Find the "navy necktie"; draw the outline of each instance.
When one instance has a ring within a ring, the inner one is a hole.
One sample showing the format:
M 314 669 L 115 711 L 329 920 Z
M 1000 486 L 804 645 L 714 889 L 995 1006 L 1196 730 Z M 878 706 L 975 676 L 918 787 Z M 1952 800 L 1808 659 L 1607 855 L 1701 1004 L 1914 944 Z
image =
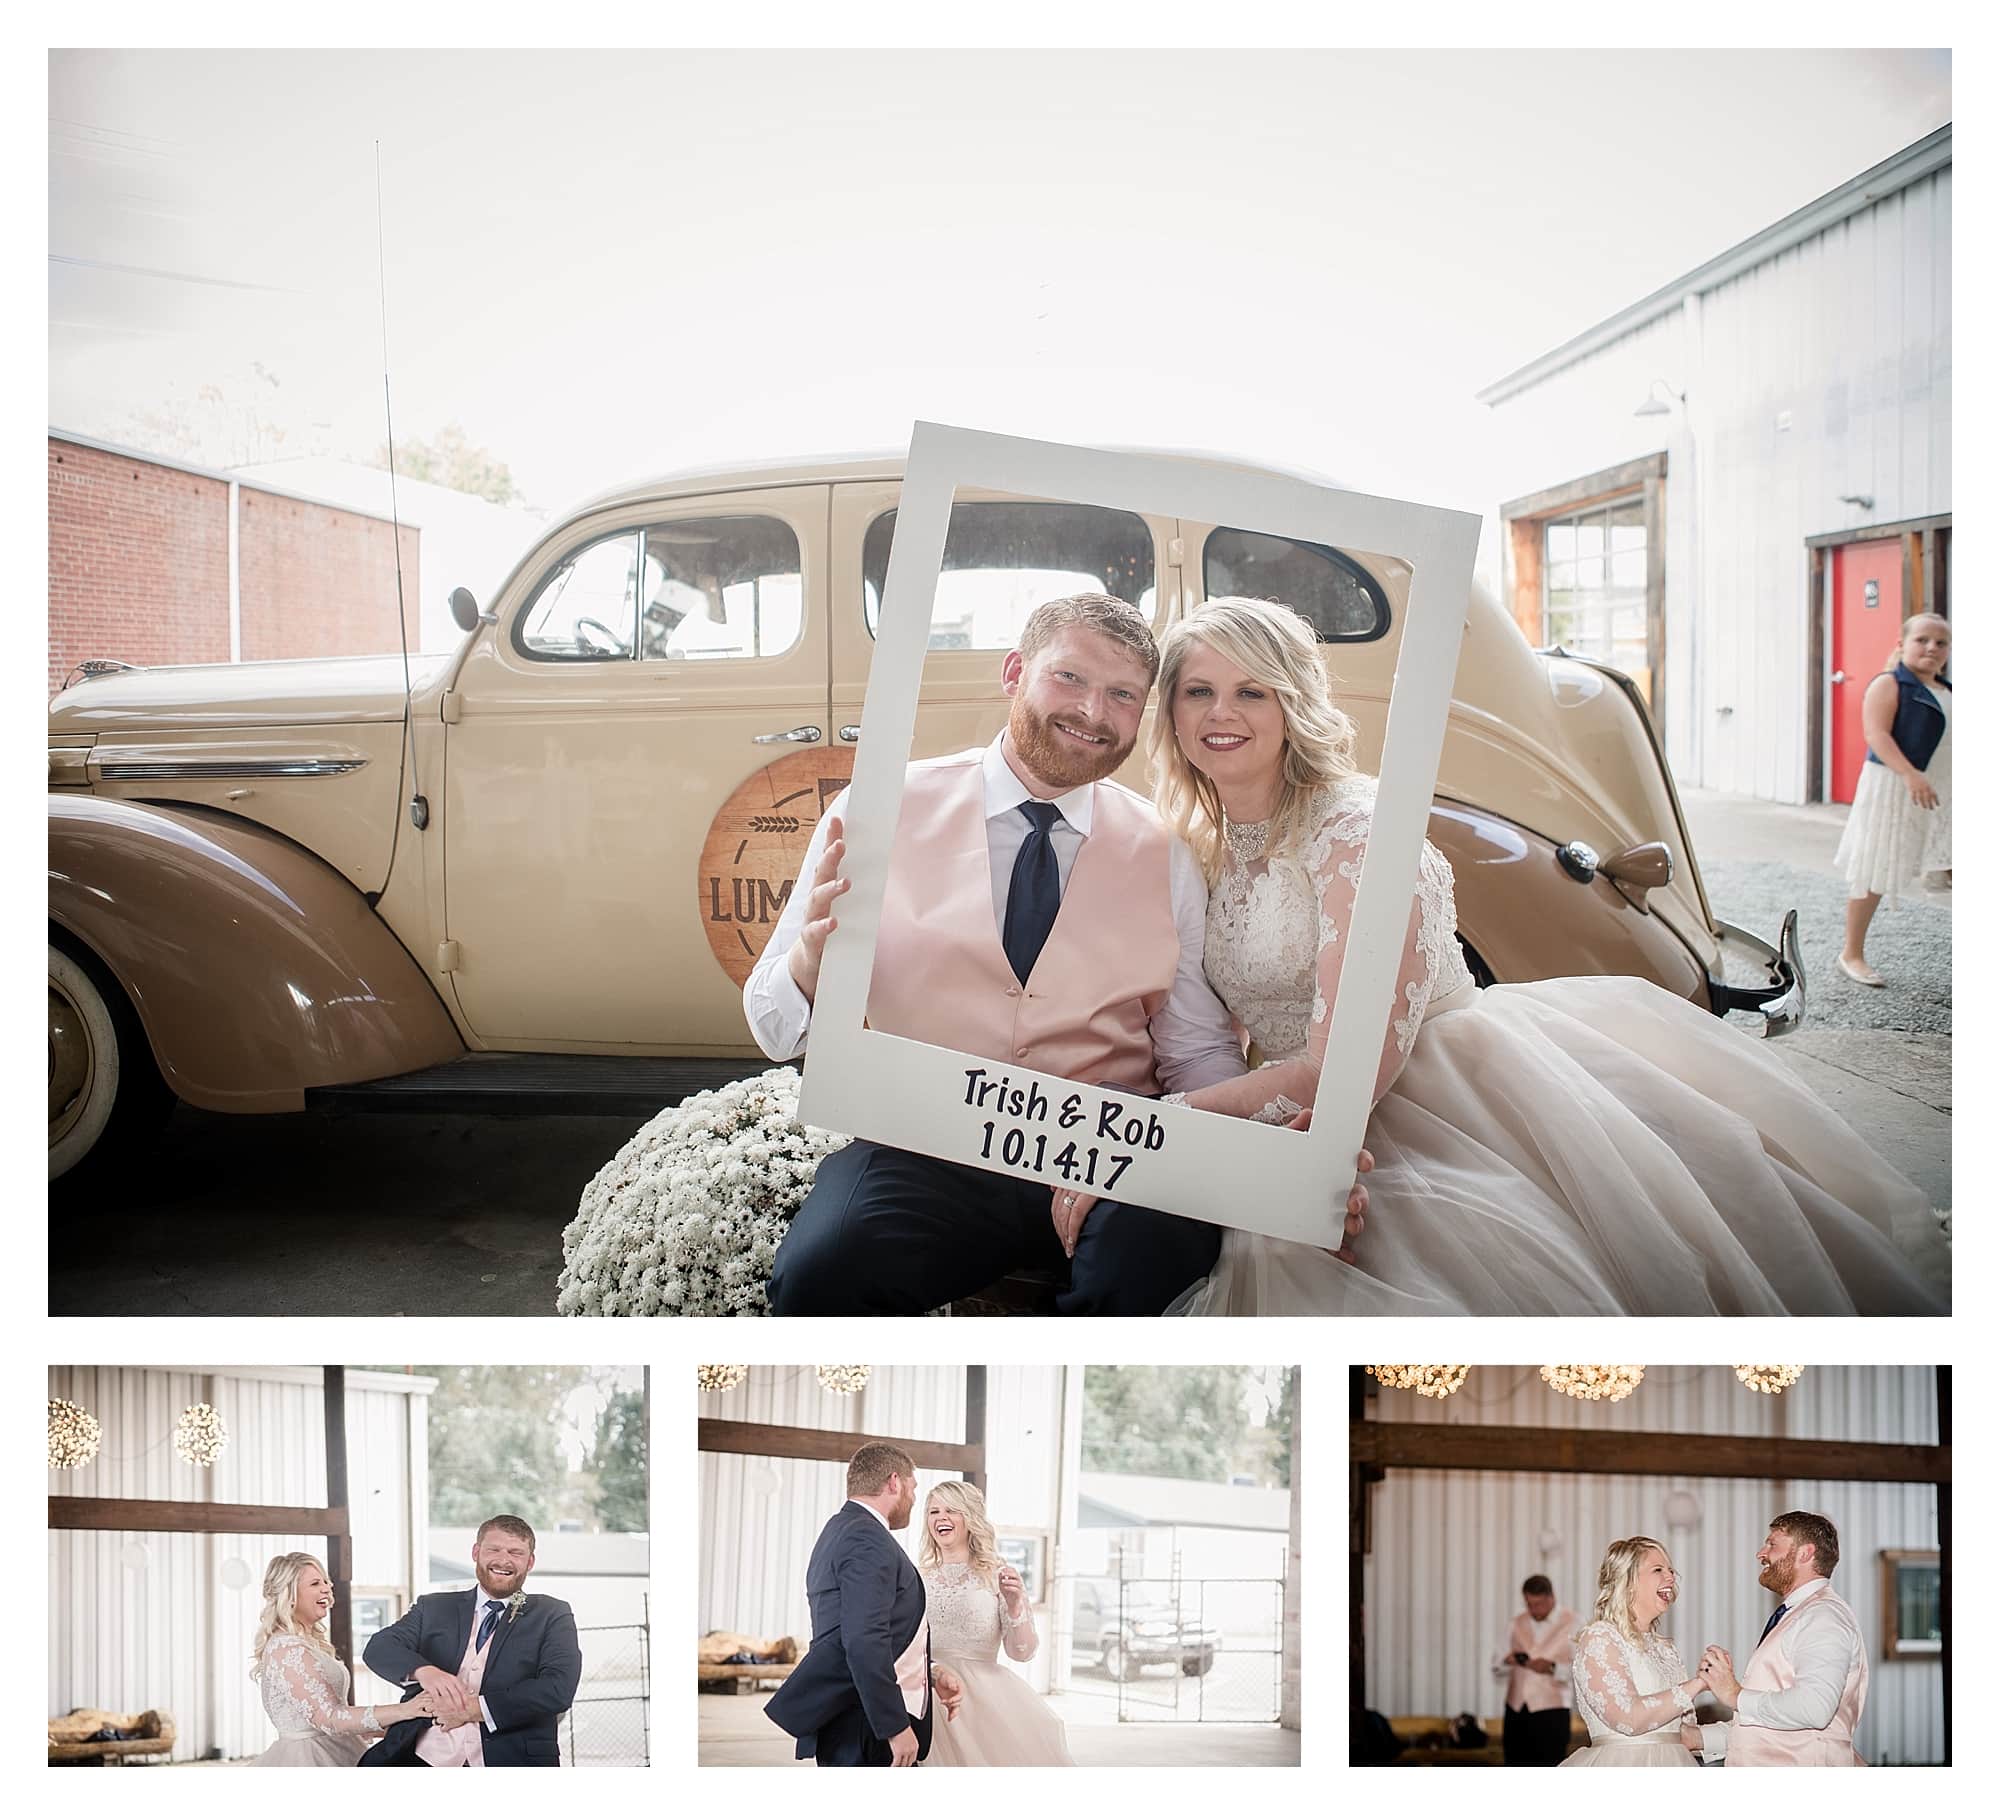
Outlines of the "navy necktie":
M 480 1626 L 475 1647 L 475 1651 L 483 1651 L 488 1642 L 506 1604 L 498 1599 L 488 1599 L 485 1603 L 485 1614 Z
M 1002 935 L 1003 948 L 1018 979 L 1025 984 L 1055 922 L 1061 903 L 1060 875 L 1049 832 L 1063 818 L 1054 803 L 1030 800 L 1020 803 L 1020 811 L 1030 822 L 1031 830 L 1017 853 L 1009 888 Z
M 1781 1603 L 1769 1618 L 1760 1636 L 1759 1645 L 1766 1638 L 1784 1615 L 1788 1609 L 1786 1604 Z

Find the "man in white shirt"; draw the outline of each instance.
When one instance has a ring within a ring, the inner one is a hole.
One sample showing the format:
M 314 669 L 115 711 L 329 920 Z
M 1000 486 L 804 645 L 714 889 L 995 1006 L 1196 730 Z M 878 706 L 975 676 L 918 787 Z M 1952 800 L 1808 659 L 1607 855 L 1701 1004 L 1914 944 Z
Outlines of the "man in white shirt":
M 987 749 L 911 765 L 884 904 L 869 1024 L 910 1038 L 1140 1094 L 1194 1090 L 1246 1069 L 1239 1038 L 1201 970 L 1207 890 L 1195 858 L 1138 796 L 1108 780 L 1132 751 L 1159 660 L 1148 625 L 1134 606 L 1104 595 L 1078 595 L 1039 606 L 1001 666 L 1009 726 Z M 775 1315 L 917 1314 L 971 1293 L 1024 1265 L 1069 1275 L 1056 1303 L 1064 1314 L 1155 1315 L 1211 1268 L 1220 1246 L 1217 1226 L 858 1140 L 821 1163 L 812 1191 L 780 1246 L 767 1296 Z M 745 988 L 745 1016 L 762 1051 L 779 1061 L 805 1048 L 822 957 L 842 879 L 844 793 L 818 824 L 785 909 Z M 1367 1195 L 1358 1184 L 1349 1200 L 1348 1234 L 1358 1233 Z
M 1838 1533 L 1822 1515 L 1795 1510 L 1774 1520 L 1758 1559 L 1761 1585 L 1781 1598 L 1739 1679 L 1729 1651 L 1712 1645 L 1704 1652 L 1698 1674 L 1719 1702 L 1734 1712 L 1734 1721 L 1705 1724 L 1700 1731 L 1704 1760 L 1735 1765 L 1863 1765 L 1854 1737 L 1865 1706 L 1868 1678 L 1867 1649 L 1854 1611 L 1833 1591 L 1829 1579 L 1839 1559 Z
M 1568 1750 L 1571 1731 L 1570 1668 L 1573 1635 L 1579 1623 L 1574 1611 L 1559 1606 L 1550 1578 L 1536 1573 L 1522 1583 L 1524 1611 L 1513 1619 L 1493 1666 L 1494 1675 L 1504 1681 L 1503 1757 L 1508 1766 L 1559 1766 Z

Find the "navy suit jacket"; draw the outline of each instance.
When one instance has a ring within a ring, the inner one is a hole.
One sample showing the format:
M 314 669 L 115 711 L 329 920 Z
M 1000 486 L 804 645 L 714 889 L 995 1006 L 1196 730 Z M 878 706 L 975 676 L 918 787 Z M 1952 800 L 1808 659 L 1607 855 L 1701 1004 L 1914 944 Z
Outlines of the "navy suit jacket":
M 861 1763 L 863 1759 L 831 1756 L 833 1746 L 843 1746 L 850 1728 L 859 1740 L 861 1724 L 880 1743 L 909 1727 L 917 1729 L 920 1758 L 928 1753 L 932 1705 L 927 1679 L 924 1710 L 914 1719 L 906 1707 L 895 1674 L 896 1661 L 917 1636 L 925 1615 L 925 1592 L 914 1564 L 872 1510 L 850 1499 L 822 1530 L 809 1560 L 806 1584 L 813 1627 L 810 1648 L 766 1706 L 768 1717 L 798 1740 L 797 1757 L 818 1757 L 820 1763 Z M 832 1744 L 822 1750 L 831 1729 Z
M 558 1721 L 574 1700 L 583 1663 L 573 1615 L 566 1602 L 530 1593 L 517 1615 L 504 1610 L 490 1638 L 481 1693 L 495 1725 L 481 1730 L 485 1766 L 558 1766 L 559 1759 Z M 475 1589 L 421 1595 L 401 1619 L 372 1636 L 364 1650 L 364 1662 L 374 1674 L 393 1684 L 408 1684 L 403 1701 L 422 1692 L 413 1680 L 415 1670 L 426 1663 L 456 1674 L 463 1660 L 476 1609 L 487 1596 Z M 366 1751 L 359 1762 L 365 1765 L 421 1765 L 415 1749 L 429 1723 L 412 1719 L 389 1726 L 383 1740 Z

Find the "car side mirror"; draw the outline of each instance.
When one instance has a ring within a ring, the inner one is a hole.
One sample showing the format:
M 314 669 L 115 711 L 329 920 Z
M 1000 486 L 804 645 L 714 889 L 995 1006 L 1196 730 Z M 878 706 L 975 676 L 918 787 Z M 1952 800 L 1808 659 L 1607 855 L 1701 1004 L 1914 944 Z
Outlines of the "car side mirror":
M 471 632 L 481 619 L 475 596 L 466 587 L 456 587 L 450 593 L 448 602 L 454 621 L 462 631 Z
M 1647 906 L 1644 897 L 1653 888 L 1665 886 L 1672 879 L 1673 871 L 1671 852 L 1663 842 L 1652 841 L 1634 846 L 1601 861 L 1598 867 L 1633 904 L 1645 911 Z

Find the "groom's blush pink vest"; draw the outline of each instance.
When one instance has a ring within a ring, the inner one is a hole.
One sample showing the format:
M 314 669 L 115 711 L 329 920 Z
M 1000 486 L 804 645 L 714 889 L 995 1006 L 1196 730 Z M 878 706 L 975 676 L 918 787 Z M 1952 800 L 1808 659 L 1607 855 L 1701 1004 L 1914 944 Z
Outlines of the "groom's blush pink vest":
M 428 1724 L 416 1747 L 417 1755 L 428 1765 L 442 1767 L 483 1767 L 483 1721 L 475 1720 L 447 1731 Z M 485 1594 L 474 1597 L 473 1621 L 457 1674 L 461 1683 L 476 1698 L 481 1692 L 485 1666 L 492 1647 L 491 1637 L 483 1650 L 476 1645 Z
M 999 939 L 986 828 L 980 751 L 913 764 L 907 777 L 882 912 L 867 1021 L 876 1030 L 1084 1082 L 1158 1091 L 1149 1023 L 1170 992 L 1181 954 L 1172 912 L 1169 834 L 1146 802 L 1114 783 L 1097 784 L 1090 832 L 1076 856 L 1057 919 L 1025 987 L 1017 980 Z
M 1836 1614 L 1849 1631 L 1853 1659 L 1832 1718 L 1823 1730 L 1793 1730 L 1748 1726 L 1739 1717 L 1732 1728 L 1727 1748 L 1729 1766 L 1862 1766 L 1866 1763 L 1854 1745 L 1854 1736 L 1865 1705 L 1868 1680 L 1867 1647 L 1854 1612 L 1828 1588 L 1823 1588 L 1796 1612 L 1789 1613 L 1762 1641 L 1741 1674 L 1741 1687 L 1759 1691 L 1782 1691 L 1793 1687 L 1797 1677 L 1778 1641 L 1805 1606 L 1828 1609 L 1820 1618 Z

